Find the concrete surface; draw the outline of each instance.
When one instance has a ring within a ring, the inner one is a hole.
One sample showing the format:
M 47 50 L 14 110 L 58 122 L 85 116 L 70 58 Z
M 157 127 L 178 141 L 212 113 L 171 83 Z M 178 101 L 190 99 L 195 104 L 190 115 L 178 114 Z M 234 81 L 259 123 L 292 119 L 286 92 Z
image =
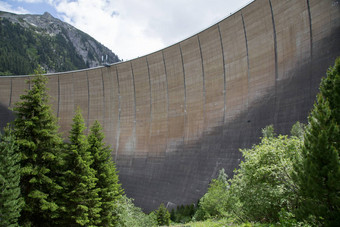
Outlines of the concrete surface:
M 209 28 L 181 42 L 149 55 L 107 67 L 49 75 L 49 85 L 53 109 L 60 120 L 61 130 L 66 138 L 70 129 L 74 112 L 78 105 L 82 110 L 88 127 L 97 119 L 102 123 L 106 136 L 106 141 L 113 149 L 112 157 L 116 161 L 122 184 L 128 196 L 135 198 L 135 203 L 146 211 L 156 209 L 162 202 L 173 206 L 195 202 L 205 193 L 209 183 L 222 167 L 230 177 L 242 158 L 238 148 L 248 148 L 260 140 L 261 128 L 273 123 L 277 133 L 288 134 L 292 125 L 297 121 L 305 122 L 314 101 L 321 78 L 340 53 L 340 3 L 336 0 L 257 0 L 244 8 Z M 19 100 L 19 95 L 31 85 L 23 82 L 30 77 L 0 77 L 0 126 L 13 119 L 13 114 L 7 109 Z

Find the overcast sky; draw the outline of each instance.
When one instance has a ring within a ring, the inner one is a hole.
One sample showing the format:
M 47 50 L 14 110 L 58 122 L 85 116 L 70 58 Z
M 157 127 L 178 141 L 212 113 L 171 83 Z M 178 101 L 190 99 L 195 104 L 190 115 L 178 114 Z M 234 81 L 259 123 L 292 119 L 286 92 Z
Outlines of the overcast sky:
M 129 60 L 161 49 L 184 39 L 212 25 L 251 2 L 251 0 L 0 0 L 0 10 L 22 14 L 42 14 L 47 11 L 55 17 L 64 21 L 87 33 L 110 49 L 122 59 Z

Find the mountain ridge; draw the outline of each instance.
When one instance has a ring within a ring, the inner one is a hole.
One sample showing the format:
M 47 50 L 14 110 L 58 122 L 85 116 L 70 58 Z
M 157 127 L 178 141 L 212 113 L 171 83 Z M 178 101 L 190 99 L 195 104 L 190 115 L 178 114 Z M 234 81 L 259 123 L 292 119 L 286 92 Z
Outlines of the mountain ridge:
M 94 67 L 102 65 L 102 56 L 108 56 L 108 61 L 105 63 L 113 63 L 121 61 L 116 54 L 87 34 L 69 24 L 54 17 L 46 11 L 43 15 L 23 14 L 17 14 L 0 11 L 0 75 L 14 75 L 31 74 L 36 67 L 40 65 L 49 73 L 81 69 Z

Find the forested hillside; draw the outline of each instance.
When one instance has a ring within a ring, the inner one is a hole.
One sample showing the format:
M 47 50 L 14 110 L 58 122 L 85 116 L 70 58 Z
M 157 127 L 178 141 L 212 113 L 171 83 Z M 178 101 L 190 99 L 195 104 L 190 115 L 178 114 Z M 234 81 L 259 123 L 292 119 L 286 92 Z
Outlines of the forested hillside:
M 102 56 L 108 55 L 108 63 L 118 62 L 119 58 L 110 50 L 93 39 L 93 38 L 68 24 L 61 21 L 53 17 L 47 13 L 43 15 L 17 15 L 0 11 L 0 75 L 23 75 L 32 74 L 39 64 L 47 71 L 45 72 L 60 72 L 72 70 L 81 69 L 98 66 L 102 64 Z

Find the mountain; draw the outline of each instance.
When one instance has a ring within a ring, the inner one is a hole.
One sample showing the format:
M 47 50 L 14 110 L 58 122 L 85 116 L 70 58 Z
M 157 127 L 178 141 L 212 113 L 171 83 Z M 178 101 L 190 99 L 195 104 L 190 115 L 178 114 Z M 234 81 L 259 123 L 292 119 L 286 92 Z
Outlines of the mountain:
M 39 64 L 49 73 L 81 69 L 98 66 L 102 64 L 102 56 L 108 56 L 108 63 L 112 63 L 120 61 L 117 55 L 87 34 L 64 22 L 55 18 L 47 12 L 42 15 L 19 15 L 0 11 L 0 75 L 23 75 L 32 74 Z

